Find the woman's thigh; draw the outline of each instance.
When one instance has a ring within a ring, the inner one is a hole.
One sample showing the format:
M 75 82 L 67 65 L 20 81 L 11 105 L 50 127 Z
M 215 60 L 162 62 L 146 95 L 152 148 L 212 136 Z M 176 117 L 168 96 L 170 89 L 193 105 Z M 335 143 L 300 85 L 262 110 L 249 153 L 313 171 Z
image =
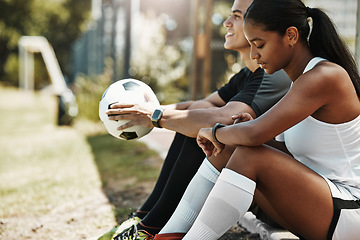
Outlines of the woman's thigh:
M 260 193 L 258 200 L 255 195 L 255 202 L 266 212 L 272 217 L 282 223 L 291 231 L 307 239 L 326 239 L 333 214 L 333 207 L 332 196 L 329 187 L 324 179 L 319 175 L 296 160 L 292 157 L 286 154 L 267 146 L 261 146 L 259 147 L 237 147 L 229 161 L 227 167 L 255 181 L 257 184 L 256 190 Z

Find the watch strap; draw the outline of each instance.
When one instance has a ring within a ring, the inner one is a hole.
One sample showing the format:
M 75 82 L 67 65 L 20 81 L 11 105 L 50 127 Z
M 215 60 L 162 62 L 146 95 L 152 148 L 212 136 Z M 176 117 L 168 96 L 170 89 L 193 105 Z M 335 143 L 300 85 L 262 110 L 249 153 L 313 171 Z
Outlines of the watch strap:
M 217 143 L 222 144 L 216 137 L 216 130 L 218 129 L 226 126 L 225 124 L 217 123 L 216 123 L 212 129 L 212 136 L 213 140 Z

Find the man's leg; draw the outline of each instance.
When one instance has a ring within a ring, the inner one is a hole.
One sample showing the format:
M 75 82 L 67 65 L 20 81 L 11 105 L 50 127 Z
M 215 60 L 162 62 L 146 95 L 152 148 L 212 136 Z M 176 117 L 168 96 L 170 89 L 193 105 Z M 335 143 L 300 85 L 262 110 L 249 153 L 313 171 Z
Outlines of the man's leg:
M 158 238 L 164 236 L 166 236 L 165 240 L 169 237 L 173 237 L 171 233 L 186 233 L 189 229 L 195 220 L 202 206 L 215 183 L 220 171 L 226 164 L 232 153 L 235 148 L 227 146 L 220 155 L 216 157 L 211 157 L 209 161 L 206 157 L 196 174 L 191 181 L 175 211 L 170 219 L 162 229 L 159 235 L 155 236 Z M 170 235 L 166 234 L 170 232 Z
M 179 202 L 183 194 L 189 183 L 199 168 L 205 156 L 201 149 L 196 143 L 196 139 L 192 138 L 186 137 L 183 143 L 183 146 L 175 164 L 168 179 L 161 195 L 156 204 L 141 222 L 138 227 L 139 229 L 143 229 L 152 234 L 156 234 L 166 223 L 171 216 Z
M 149 211 L 153 208 L 159 199 L 162 193 L 167 182 L 171 172 L 180 154 L 183 147 L 184 142 L 187 137 L 179 133 L 176 133 L 163 164 L 161 171 L 155 186 L 152 192 L 149 196 L 145 202 L 139 209 L 136 214 L 140 219 L 144 218 Z
M 203 162 L 198 171 L 191 181 L 182 198 L 179 204 L 170 219 L 166 224 L 161 230 L 160 234 L 167 233 L 186 233 L 190 228 L 197 217 L 199 212 L 205 201 L 209 193 L 213 187 L 220 173 L 209 161 L 205 158 Z
M 122 232 L 126 229 L 135 225 L 139 223 L 140 220 L 146 216 L 148 212 L 152 209 L 160 197 L 169 177 L 170 174 L 180 153 L 183 146 L 184 141 L 186 138 L 183 134 L 176 133 L 163 164 L 163 166 L 156 184 L 152 192 L 140 209 L 130 215 L 128 219 L 112 229 L 108 232 L 101 236 L 98 240 L 112 240 L 114 236 L 115 236 Z

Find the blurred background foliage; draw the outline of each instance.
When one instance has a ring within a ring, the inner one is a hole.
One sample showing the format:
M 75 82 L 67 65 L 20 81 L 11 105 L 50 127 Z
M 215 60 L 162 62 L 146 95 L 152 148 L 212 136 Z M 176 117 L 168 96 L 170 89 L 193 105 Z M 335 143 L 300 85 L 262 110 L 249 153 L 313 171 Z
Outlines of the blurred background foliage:
M 54 1 L 42 0 L 0 0 L 0 81 L 6 84 L 17 85 L 18 81 L 18 41 L 21 36 L 42 36 L 46 37 L 53 47 L 60 64 L 60 66 L 64 73 L 70 73 L 70 67 L 69 63 L 71 58 L 71 47 L 75 40 L 79 38 L 86 29 L 90 14 L 91 4 L 91 0 L 58 0 Z M 36 83 L 43 87 L 44 83 L 38 82 L 49 82 L 46 70 L 43 65 L 43 60 L 37 56 L 35 60 L 36 78 Z
M 106 0 L 100 1 L 102 14 L 100 19 L 93 19 L 92 15 L 94 0 L 0 0 L 0 85 L 19 86 L 19 74 L 18 41 L 21 36 L 44 36 L 53 47 L 61 69 L 68 84 L 76 96 L 79 108 L 79 113 L 78 117 L 98 121 L 98 103 L 103 92 L 113 81 L 127 77 L 138 79 L 150 85 L 163 105 L 189 99 L 189 90 L 193 48 L 192 29 L 194 24 L 189 14 L 192 7 L 192 1 L 188 0 L 179 1 L 161 0 L 138 0 L 138 11 L 132 18 L 132 32 L 130 65 L 128 69 L 124 69 L 124 53 L 126 49 L 123 36 L 126 24 L 124 8 L 125 0 Z M 240 69 L 236 52 L 224 50 L 223 46 L 225 30 L 222 24 L 229 14 L 233 0 L 214 0 L 212 8 L 212 19 L 204 19 L 203 15 L 197 16 L 204 21 L 211 21 L 212 26 L 211 59 L 212 63 L 211 74 L 211 91 L 213 91 L 229 79 L 229 76 Z M 35 53 L 35 90 L 42 90 L 49 85 L 50 79 L 41 55 Z M 118 19 L 114 23 L 114 13 Z
M 68 85 L 76 95 L 79 108 L 79 117 L 98 121 L 98 103 L 103 91 L 114 81 L 130 77 L 143 81 L 153 89 L 162 105 L 190 99 L 201 98 L 214 91 L 227 81 L 235 73 L 242 69 L 237 52 L 225 50 L 223 46 L 226 30 L 222 22 L 231 14 L 230 10 L 233 0 L 105 0 L 0 0 L 0 85 L 19 86 L 19 74 L 18 41 L 21 36 L 44 36 L 51 44 Z M 346 0 L 344 4 L 333 0 L 331 6 L 324 0 L 305 0 L 311 6 L 328 6 L 333 17 L 346 41 L 354 52 L 356 29 L 356 0 Z M 198 28 L 197 34 L 201 35 L 206 31 L 205 24 L 210 22 L 211 28 L 210 32 L 211 38 L 208 50 L 210 54 L 197 61 L 201 65 L 209 58 L 211 62 L 210 75 L 210 87 L 204 91 L 201 86 L 206 80 L 201 69 L 194 71 L 195 36 L 194 29 Z M 50 81 L 42 56 L 35 53 L 35 90 L 41 90 L 47 87 Z M 199 93 L 193 94 L 194 80 L 194 72 L 198 72 L 197 83 Z M 195 3 L 198 3 L 198 14 L 194 14 Z M 206 6 L 211 3 L 210 11 Z M 339 9 L 339 13 L 335 11 L 330 9 Z M 127 8 L 131 2 L 131 9 Z

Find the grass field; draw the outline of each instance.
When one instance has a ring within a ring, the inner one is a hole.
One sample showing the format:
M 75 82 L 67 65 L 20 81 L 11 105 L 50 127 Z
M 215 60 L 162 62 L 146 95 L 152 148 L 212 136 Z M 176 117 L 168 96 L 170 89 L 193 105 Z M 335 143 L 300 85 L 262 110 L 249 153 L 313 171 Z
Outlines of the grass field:
M 73 127 L 56 127 L 57 102 L 55 97 L 42 93 L 31 94 L 16 90 L 0 87 L 0 235 L 0 239 L 90 239 L 89 235 L 95 235 L 107 228 L 116 220 L 121 220 L 129 213 L 129 209 L 137 207 L 145 195 L 143 190 L 153 183 L 158 174 L 161 160 L 157 153 L 148 149 L 143 143 L 117 140 L 106 133 L 102 125 L 79 120 Z M 112 208 L 105 207 L 108 199 L 112 204 Z M 100 212 L 101 207 L 107 210 Z

